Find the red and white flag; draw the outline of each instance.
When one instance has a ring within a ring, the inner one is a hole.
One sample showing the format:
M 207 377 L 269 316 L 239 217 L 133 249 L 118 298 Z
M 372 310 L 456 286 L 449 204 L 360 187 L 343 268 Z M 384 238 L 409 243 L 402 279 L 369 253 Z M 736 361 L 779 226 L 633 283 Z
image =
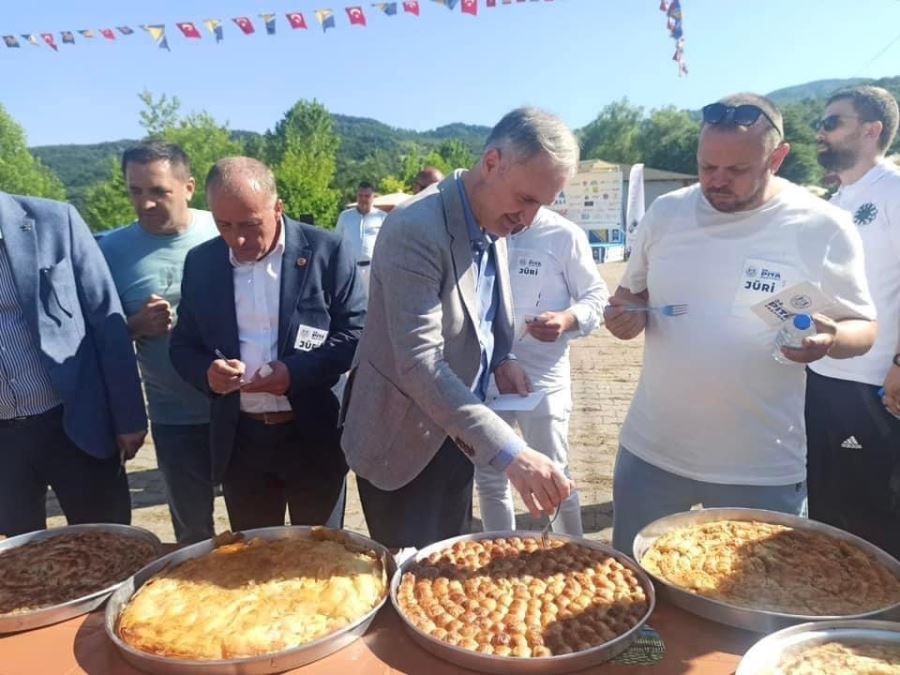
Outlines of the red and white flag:
M 191 22 L 177 22 L 176 25 L 186 38 L 193 39 L 201 39 L 201 34 L 195 25 Z
M 58 51 L 58 47 L 56 43 L 54 35 L 51 33 L 41 33 L 41 37 L 49 47 L 51 47 L 54 51 Z
M 233 19 L 233 20 L 246 36 L 255 32 L 254 26 L 248 17 L 238 17 Z
M 303 14 L 299 12 L 291 12 L 286 14 L 286 17 L 292 29 L 307 29 L 308 27 L 305 21 Z
M 349 18 L 351 25 L 355 25 L 366 26 L 366 19 L 361 7 L 357 6 L 345 7 Z
M 478 11 L 478 0 L 462 0 L 462 5 L 461 9 L 462 13 L 467 13 L 476 16 Z
M 109 40 L 115 40 L 116 38 L 113 29 L 109 28 L 101 29 L 100 28 L 100 32 L 103 37 Z
M 412 14 L 416 16 L 420 15 L 419 3 L 418 0 L 409 0 L 403 2 L 403 6 L 404 12 Z

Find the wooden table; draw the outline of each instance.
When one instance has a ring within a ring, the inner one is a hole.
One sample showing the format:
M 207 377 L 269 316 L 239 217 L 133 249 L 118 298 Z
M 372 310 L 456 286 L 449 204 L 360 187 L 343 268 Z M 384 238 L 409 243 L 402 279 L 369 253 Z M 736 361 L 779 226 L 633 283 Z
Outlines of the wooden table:
M 0 674 L 5 675 L 141 675 L 138 671 L 125 662 L 105 634 L 103 610 L 81 617 L 40 629 L 0 637 Z M 710 622 L 687 613 L 662 601 L 648 623 L 660 633 L 666 645 L 665 659 L 658 664 L 650 666 L 628 666 L 609 663 L 590 671 L 608 675 L 731 675 L 735 670 L 742 654 L 762 636 Z M 440 660 L 418 646 L 407 634 L 400 620 L 388 602 L 364 637 L 338 652 L 316 662 L 290 672 L 305 675 L 348 675 L 409 673 L 417 675 L 450 675 L 463 672 L 459 667 Z

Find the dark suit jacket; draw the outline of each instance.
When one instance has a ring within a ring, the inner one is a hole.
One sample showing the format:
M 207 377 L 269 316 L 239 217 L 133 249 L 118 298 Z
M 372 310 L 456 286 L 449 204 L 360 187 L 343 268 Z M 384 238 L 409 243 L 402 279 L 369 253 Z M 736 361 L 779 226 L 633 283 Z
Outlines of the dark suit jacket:
M 350 368 L 365 319 L 365 291 L 357 276 L 354 256 L 342 247 L 340 238 L 330 232 L 285 218 L 285 247 L 282 264 L 277 358 L 287 364 L 291 377 L 291 385 L 287 395 L 295 415 L 295 422 L 306 452 L 313 447 L 324 470 L 345 473 L 346 467 L 339 443 L 338 420 L 339 402 L 331 390 L 341 374 Z M 226 241 L 217 237 L 193 249 L 186 257 L 177 322 L 171 338 L 170 355 L 175 368 L 184 379 L 212 398 L 211 439 L 213 479 L 220 482 L 229 464 L 240 412 L 239 392 L 217 397 L 208 387 L 207 372 L 218 348 L 229 358 L 241 358 L 234 298 L 233 270 Z M 324 344 L 311 351 L 298 351 L 293 347 L 300 324 L 327 330 L 328 336 Z
M 72 441 L 86 453 L 99 458 L 113 457 L 118 453 L 116 434 L 136 432 L 148 427 L 132 343 L 116 289 L 105 261 L 87 226 L 74 208 L 66 203 L 0 193 L 0 228 L 12 269 L 19 301 L 34 340 L 55 389 L 63 402 L 65 431 Z

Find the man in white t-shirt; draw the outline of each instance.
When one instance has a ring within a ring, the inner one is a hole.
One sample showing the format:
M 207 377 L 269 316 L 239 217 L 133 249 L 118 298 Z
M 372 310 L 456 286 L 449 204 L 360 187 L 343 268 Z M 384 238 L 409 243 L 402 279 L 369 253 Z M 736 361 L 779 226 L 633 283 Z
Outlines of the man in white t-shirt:
M 842 185 L 830 202 L 850 213 L 864 245 L 867 277 L 879 318 L 879 334 L 870 352 L 859 358 L 847 360 L 823 359 L 811 365 L 807 382 L 806 421 L 808 437 L 809 516 L 862 536 L 896 556 L 900 556 L 900 313 L 900 168 L 883 158 L 898 129 L 898 103 L 888 91 L 869 85 L 838 91 L 829 100 L 818 130 L 819 163 L 839 177 Z M 882 398 L 877 394 L 881 386 L 886 390 Z
M 635 533 L 657 518 L 695 506 L 763 508 L 799 514 L 805 511 L 806 445 L 803 415 L 805 370 L 802 365 L 825 357 L 848 358 L 867 352 L 876 337 L 875 312 L 866 283 L 860 239 L 847 214 L 775 175 L 791 148 L 784 141 L 782 116 L 771 100 L 752 94 L 738 94 L 704 107 L 698 150 L 699 184 L 657 198 L 642 220 L 626 271 L 605 315 L 607 329 L 621 339 L 632 339 L 646 329 L 643 371 L 622 431 L 614 475 L 614 546 L 630 554 Z M 782 350 L 793 363 L 781 364 L 772 357 L 776 332 L 749 309 L 773 294 L 803 281 L 810 281 L 835 300 L 832 310 L 815 316 L 818 334 L 804 339 L 802 348 Z M 659 311 L 629 311 L 634 307 L 688 304 L 687 314 L 669 317 Z
M 568 426 L 571 409 L 571 386 L 568 343 L 571 339 L 591 333 L 600 323 L 609 292 L 597 270 L 585 232 L 572 222 L 542 206 L 531 226 L 511 235 L 509 242 L 509 268 L 515 313 L 516 339 L 512 349 L 521 366 L 525 369 L 535 390 L 546 394 L 535 410 L 500 414 L 508 424 L 517 423 L 528 445 L 541 451 L 568 473 Z M 512 492 L 505 472 L 486 465 L 476 467 L 475 479 L 479 494 L 483 526 L 486 531 L 514 530 L 515 522 Z M 583 535 L 580 505 L 576 491 L 559 505 L 559 515 L 553 524 L 554 531 L 575 536 Z
M 367 291 L 371 259 L 377 237 L 387 213 L 374 207 L 374 186 L 365 180 L 358 184 L 356 206 L 342 211 L 338 219 L 335 231 L 346 243 L 355 256 L 357 261 L 359 275 L 362 279 Z

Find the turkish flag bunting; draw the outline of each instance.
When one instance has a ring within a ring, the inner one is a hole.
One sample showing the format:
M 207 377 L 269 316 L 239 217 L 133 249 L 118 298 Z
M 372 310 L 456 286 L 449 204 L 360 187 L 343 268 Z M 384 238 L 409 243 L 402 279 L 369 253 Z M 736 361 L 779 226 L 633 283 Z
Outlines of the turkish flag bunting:
M 477 15 L 478 9 L 478 4 L 477 0 L 462 0 L 462 5 L 461 9 L 462 13 L 466 13 L 470 14 L 474 16 Z
M 403 8 L 406 13 L 414 14 L 415 16 L 419 16 L 419 4 L 418 0 L 403 1 Z
M 195 39 L 201 39 L 201 35 L 198 29 L 193 23 L 189 22 L 178 22 L 176 25 L 186 38 Z
M 357 6 L 354 6 L 345 8 L 349 18 L 351 25 L 357 25 L 366 26 L 366 19 L 361 7 Z
M 292 29 L 306 29 L 308 28 L 302 13 L 296 12 L 292 12 L 285 15 Z
M 104 29 L 100 29 L 100 33 L 104 37 L 109 40 L 116 40 L 114 30 L 109 28 Z
M 237 26 L 241 29 L 244 34 L 248 35 L 256 32 L 252 23 L 249 18 L 245 17 L 238 17 L 233 19 Z
M 51 47 L 54 51 L 58 51 L 58 47 L 55 41 L 55 36 L 51 33 L 42 33 L 41 37 L 49 47 Z

